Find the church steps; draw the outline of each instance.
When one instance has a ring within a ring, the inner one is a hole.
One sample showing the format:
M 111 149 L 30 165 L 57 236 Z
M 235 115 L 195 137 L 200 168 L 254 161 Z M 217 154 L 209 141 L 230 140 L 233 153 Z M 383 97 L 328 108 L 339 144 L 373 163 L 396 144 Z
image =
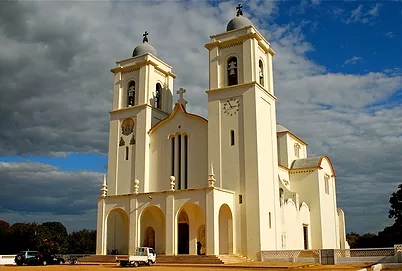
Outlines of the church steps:
M 254 262 L 255 261 L 251 259 L 238 254 L 234 254 L 232 255 L 220 255 L 216 256 L 225 264 L 240 263 Z
M 209 255 L 157 255 L 157 264 L 223 264 L 224 262 L 220 260 L 217 256 Z

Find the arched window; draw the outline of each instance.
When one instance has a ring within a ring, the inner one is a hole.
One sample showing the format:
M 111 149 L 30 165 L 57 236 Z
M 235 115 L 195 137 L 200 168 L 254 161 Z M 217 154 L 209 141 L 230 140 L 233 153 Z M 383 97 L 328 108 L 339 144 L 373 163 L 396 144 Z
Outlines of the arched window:
M 159 109 L 161 109 L 162 92 L 162 88 L 160 83 L 158 83 L 156 84 L 155 99 L 155 104 L 154 106 Z
M 262 60 L 259 60 L 259 83 L 264 86 L 264 71 L 263 64 Z
M 127 106 L 129 107 L 134 106 L 135 98 L 135 81 L 131 81 L 128 86 L 127 93 Z
M 284 191 L 281 187 L 279 190 L 280 204 L 281 207 L 284 203 Z
M 235 144 L 235 135 L 234 130 L 231 130 L 230 133 L 230 140 L 231 146 L 234 146 Z
M 227 63 L 228 77 L 228 86 L 234 85 L 238 84 L 238 64 L 237 59 L 236 57 L 233 57 L 229 58 Z

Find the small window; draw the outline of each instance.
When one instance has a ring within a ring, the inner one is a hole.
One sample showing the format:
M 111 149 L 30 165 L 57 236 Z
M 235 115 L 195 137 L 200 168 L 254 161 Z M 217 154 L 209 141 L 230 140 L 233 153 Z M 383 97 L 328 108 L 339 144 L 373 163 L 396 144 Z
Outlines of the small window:
M 239 204 L 242 204 L 242 195 L 239 195 Z
M 258 73 L 259 79 L 259 83 L 264 86 L 264 69 L 262 60 L 259 60 L 259 75 Z
M 294 153 L 297 158 L 301 157 L 300 156 L 300 148 L 301 148 L 299 144 L 297 143 L 295 143 L 294 146 Z
M 269 212 L 269 227 L 271 230 L 272 225 L 271 212 Z
M 162 92 L 162 88 L 160 83 L 157 83 L 156 85 L 155 100 L 154 99 L 155 103 L 155 107 L 159 109 L 161 109 Z
M 131 81 L 128 86 L 127 95 L 127 106 L 129 107 L 134 106 L 135 98 L 135 81 Z
M 325 193 L 329 195 L 330 193 L 329 181 L 330 177 L 327 175 L 324 176 L 325 189 Z
M 237 58 L 235 57 L 230 57 L 227 63 L 228 77 L 228 86 L 237 85 L 238 83 L 238 65 Z
M 126 155 L 125 160 L 128 160 L 129 154 L 129 148 L 130 147 L 126 146 Z
M 231 146 L 234 146 L 235 144 L 235 135 L 234 130 L 231 130 L 230 133 L 230 138 Z

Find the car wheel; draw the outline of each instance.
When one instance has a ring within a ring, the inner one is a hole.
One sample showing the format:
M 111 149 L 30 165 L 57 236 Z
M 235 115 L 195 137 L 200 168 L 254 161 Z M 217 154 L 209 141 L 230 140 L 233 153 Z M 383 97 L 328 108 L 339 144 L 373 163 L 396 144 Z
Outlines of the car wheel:
M 61 259 L 59 262 L 59 265 L 63 265 L 64 263 Z
M 153 264 L 152 260 L 149 260 L 148 262 L 148 266 L 152 266 Z
M 21 256 L 17 256 L 17 260 L 20 261 L 21 261 L 22 257 Z
M 133 265 L 135 266 L 133 267 L 138 267 L 139 265 L 139 264 L 136 260 Z
M 45 260 L 41 263 L 45 266 L 47 265 L 47 261 Z

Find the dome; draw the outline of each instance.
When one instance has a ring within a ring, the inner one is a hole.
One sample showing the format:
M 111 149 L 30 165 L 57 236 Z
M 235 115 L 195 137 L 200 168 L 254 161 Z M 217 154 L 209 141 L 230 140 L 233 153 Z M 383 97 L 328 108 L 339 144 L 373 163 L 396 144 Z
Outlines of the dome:
M 155 48 L 147 42 L 142 42 L 144 43 L 139 45 L 133 50 L 132 57 L 133 57 L 141 55 L 148 53 L 153 54 L 151 55 L 157 56 L 157 53 Z
M 229 22 L 227 26 L 227 27 L 226 31 L 230 31 L 232 30 L 239 29 L 243 28 L 247 26 L 251 26 L 252 24 L 252 22 L 247 18 L 242 16 L 238 16 L 236 17 L 235 17 L 231 20 Z

